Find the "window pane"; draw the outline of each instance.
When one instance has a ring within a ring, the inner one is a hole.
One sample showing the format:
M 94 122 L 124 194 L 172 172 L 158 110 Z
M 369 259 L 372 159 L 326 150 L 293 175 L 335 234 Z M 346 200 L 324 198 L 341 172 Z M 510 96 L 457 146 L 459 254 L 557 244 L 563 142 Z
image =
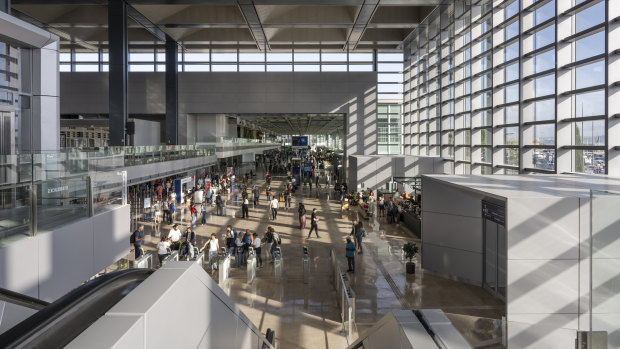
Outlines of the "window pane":
M 381 72 L 401 72 L 403 69 L 403 64 L 401 63 L 379 63 L 378 66 L 378 71 Z
M 371 64 L 352 64 L 350 65 L 349 66 L 349 71 L 353 72 L 364 71 L 369 72 L 373 71 L 373 65 Z
M 535 89 L 535 96 L 538 97 L 554 94 L 555 92 L 555 83 L 556 79 L 554 74 L 553 74 L 539 78 L 534 81 Z
M 154 70 L 154 65 L 152 64 L 130 64 L 129 67 L 129 71 L 132 72 L 153 72 Z
M 185 53 L 185 62 L 209 62 L 209 54 L 207 53 Z M 179 59 L 179 63 L 181 61 L 180 57 Z
M 539 54 L 534 57 L 534 73 L 538 73 L 544 71 L 555 68 L 555 50 L 550 50 Z
M 237 71 L 237 65 L 235 64 L 213 64 L 211 68 L 212 71 L 215 72 L 233 72 Z
M 504 157 L 503 155 L 504 163 L 505 165 L 514 166 L 518 166 L 519 164 L 519 151 L 518 149 L 506 148 L 508 149 L 503 149 Z
M 320 67 L 317 63 L 317 65 L 306 65 L 296 64 L 295 67 L 295 71 L 304 72 L 318 72 L 320 71 Z
M 76 53 L 75 56 L 75 61 L 78 62 L 98 62 L 98 53 Z M 70 59 L 70 53 L 69 55 L 69 59 L 65 60 L 68 62 Z M 130 54 L 130 60 L 132 55 L 136 55 L 134 54 Z M 151 54 L 151 59 L 152 61 L 153 57 Z
M 581 11 L 576 14 L 576 33 L 601 23 L 605 20 L 605 1 L 600 1 L 600 2 Z
M 132 62 L 153 62 L 155 57 L 154 58 L 154 53 L 130 53 L 129 56 L 129 61 Z
M 378 83 L 377 88 L 378 93 L 401 93 L 403 92 L 403 88 L 402 84 L 379 84 Z
M 533 136 L 532 144 L 537 145 L 555 145 L 555 125 L 551 124 L 545 124 L 543 125 L 534 125 Z
M 242 62 L 263 62 L 265 61 L 265 57 L 264 53 L 240 53 L 239 56 L 239 61 Z
M 320 60 L 320 54 L 318 53 L 296 53 L 295 52 L 294 57 L 295 62 L 319 62 Z
M 347 54 L 345 53 L 322 53 L 321 56 L 321 60 L 324 62 L 346 62 L 347 60 Z
M 237 54 L 236 52 L 233 52 L 229 53 L 212 53 L 212 54 L 211 58 L 213 62 L 237 62 Z
M 511 44 L 505 48 L 505 61 L 509 61 L 510 60 L 518 57 L 519 55 L 519 43 L 518 41 L 512 44 Z
M 574 171 L 577 172 L 599 174 L 605 174 L 605 151 L 601 150 L 573 150 L 574 160 L 575 164 Z
M 605 145 L 605 120 L 597 120 L 595 121 L 588 121 L 576 122 L 572 123 L 573 135 L 574 135 L 573 144 L 577 146 L 601 146 Z
M 403 74 L 378 74 L 378 82 L 393 82 L 402 83 L 403 81 Z
M 292 53 L 267 53 L 267 62 L 292 62 Z
M 396 61 L 398 62 L 403 60 L 403 54 L 401 53 L 378 53 L 378 56 L 377 60 L 380 61 Z
M 505 124 L 511 124 L 518 123 L 519 121 L 519 108 L 516 104 L 515 106 L 510 106 L 506 107 L 504 113 L 505 113 L 504 117 L 504 120 Z
M 534 111 L 535 115 L 534 117 L 534 121 L 553 120 L 555 119 L 555 108 L 556 106 L 554 98 L 546 100 L 535 102 L 534 107 Z
M 605 31 L 602 31 L 583 38 L 576 41 L 576 59 L 577 61 L 597 55 L 605 53 Z
M 504 12 L 504 18 L 507 19 L 518 13 L 519 9 L 519 1 L 517 0 L 515 1 L 514 1 L 505 7 Z
M 534 34 L 534 50 L 545 46 L 555 42 L 555 25 L 551 25 L 538 31 Z
M 285 64 L 281 65 L 267 65 L 267 71 L 272 72 L 281 72 L 292 71 L 292 65 L 290 64 Z
M 605 61 L 600 61 L 575 68 L 576 74 L 576 89 L 583 88 L 598 85 L 605 84 Z
M 208 72 L 209 70 L 209 65 L 207 64 L 185 64 L 185 71 L 188 72 Z
M 533 159 L 532 159 L 535 168 L 547 170 L 555 170 L 555 149 L 535 149 L 533 153 Z
M 505 40 L 508 40 L 518 35 L 519 33 L 519 22 L 517 19 L 516 21 L 508 25 L 505 29 Z
M 265 65 L 263 64 L 243 64 L 239 65 L 239 71 L 246 72 L 264 72 L 265 70 Z
M 373 58 L 373 54 L 371 53 L 349 53 L 349 61 L 352 62 L 372 62 Z M 402 60 L 402 55 L 401 58 Z
M 552 0 L 535 11 L 535 18 L 534 25 L 537 25 L 555 16 L 555 0 Z
M 347 65 L 337 65 L 339 64 L 333 65 L 325 65 L 325 64 L 321 66 L 322 71 L 329 72 L 346 72 L 347 70 Z
M 100 69 L 99 68 L 98 64 L 76 64 L 75 69 L 76 72 L 96 72 Z
M 508 82 L 519 79 L 519 63 L 515 63 L 505 68 L 505 82 Z
M 575 117 L 583 117 L 601 115 L 605 115 L 605 91 L 603 90 L 596 91 L 587 93 L 579 94 L 575 96 Z
M 508 103 L 518 101 L 519 97 L 519 87 L 518 83 L 513 85 L 507 86 L 505 89 L 505 103 Z
M 60 53 L 59 56 L 59 61 L 62 62 L 70 62 L 71 60 L 71 54 L 69 53 Z
M 507 127 L 505 128 L 504 129 L 504 144 L 507 145 L 518 145 L 519 143 L 519 127 Z
M 71 70 L 71 65 L 69 64 L 60 64 L 60 72 L 70 72 Z

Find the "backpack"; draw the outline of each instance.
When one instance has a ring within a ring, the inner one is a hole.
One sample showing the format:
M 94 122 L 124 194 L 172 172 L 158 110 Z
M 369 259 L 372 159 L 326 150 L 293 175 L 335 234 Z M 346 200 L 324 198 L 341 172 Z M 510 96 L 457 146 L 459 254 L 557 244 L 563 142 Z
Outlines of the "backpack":
M 216 204 L 220 205 L 222 202 L 221 197 L 218 193 L 218 196 L 216 196 Z
M 130 243 L 132 243 L 132 244 L 136 242 L 135 230 L 130 236 Z
M 243 241 L 244 243 L 249 245 L 250 243 L 251 245 L 252 240 L 251 242 L 251 237 L 247 234 L 245 235 L 244 236 Z
M 267 244 L 268 243 L 273 243 L 274 239 L 273 238 L 273 234 L 270 232 L 269 231 L 266 235 Z

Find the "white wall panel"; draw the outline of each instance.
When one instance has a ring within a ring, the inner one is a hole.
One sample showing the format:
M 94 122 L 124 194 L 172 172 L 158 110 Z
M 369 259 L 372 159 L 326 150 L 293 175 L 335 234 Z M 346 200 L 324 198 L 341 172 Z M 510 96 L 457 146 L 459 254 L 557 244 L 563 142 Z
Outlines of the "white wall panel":
M 534 200 L 527 198 L 510 198 L 507 205 L 508 259 L 577 259 L 579 255 L 579 198 L 538 198 Z

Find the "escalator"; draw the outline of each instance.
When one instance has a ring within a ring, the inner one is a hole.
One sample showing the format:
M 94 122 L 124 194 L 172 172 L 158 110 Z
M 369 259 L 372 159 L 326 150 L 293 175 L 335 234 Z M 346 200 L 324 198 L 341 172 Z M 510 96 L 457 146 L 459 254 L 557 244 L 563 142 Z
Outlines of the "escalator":
M 65 295 L 54 302 L 49 304 L 40 300 L 4 290 L 0 291 L 0 300 L 38 311 L 0 335 L 0 348 L 63 348 L 101 317 L 113 306 L 117 303 L 149 276 L 154 272 L 152 270 L 144 269 L 128 269 L 104 275 L 88 282 Z

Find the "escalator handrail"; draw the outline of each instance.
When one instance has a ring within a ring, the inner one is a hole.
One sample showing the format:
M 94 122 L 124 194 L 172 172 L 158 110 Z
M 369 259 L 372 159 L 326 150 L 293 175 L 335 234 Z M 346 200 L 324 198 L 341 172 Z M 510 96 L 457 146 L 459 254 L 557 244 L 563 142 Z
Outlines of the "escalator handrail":
M 47 348 L 63 348 L 99 318 L 105 314 L 108 310 L 141 282 L 154 272 L 153 270 L 140 268 L 119 271 L 107 274 L 92 280 L 73 290 L 67 294 L 0 335 L 0 348 L 34 347 Z
M 40 310 L 46 307 L 49 303 L 42 300 L 6 289 L 0 287 L 0 301 L 3 301 L 21 306 L 36 310 Z

